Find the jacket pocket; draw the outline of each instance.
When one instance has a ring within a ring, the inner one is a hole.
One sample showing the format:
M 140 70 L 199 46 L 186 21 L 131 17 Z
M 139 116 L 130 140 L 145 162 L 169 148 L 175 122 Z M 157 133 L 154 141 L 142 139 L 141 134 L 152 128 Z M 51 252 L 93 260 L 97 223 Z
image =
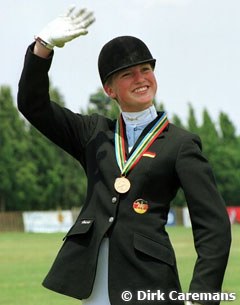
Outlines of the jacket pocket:
M 175 263 L 175 257 L 174 255 L 173 250 L 169 245 L 168 247 L 167 242 L 161 241 L 155 241 L 146 236 L 142 235 L 138 233 L 134 233 L 134 248 L 139 251 L 145 254 L 161 261 L 169 265 L 173 266 Z
M 72 227 L 68 232 L 63 239 L 64 240 L 68 237 L 70 236 L 82 234 L 86 234 L 90 229 L 92 226 L 94 222 L 94 220 L 92 219 L 79 219 Z

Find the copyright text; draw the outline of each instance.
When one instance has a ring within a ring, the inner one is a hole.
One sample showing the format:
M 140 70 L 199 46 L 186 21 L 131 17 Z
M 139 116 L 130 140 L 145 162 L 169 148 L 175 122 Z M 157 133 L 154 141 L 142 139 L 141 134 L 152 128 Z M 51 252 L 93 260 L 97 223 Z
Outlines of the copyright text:
M 140 290 L 135 293 L 134 293 L 130 291 L 123 291 L 121 294 L 121 299 L 126 302 L 133 300 L 141 302 L 142 301 L 159 301 L 160 304 L 162 300 L 163 301 L 167 300 L 176 301 L 232 301 L 236 300 L 236 293 L 232 292 L 228 293 L 221 292 L 223 293 L 203 293 L 205 292 L 199 293 L 195 292 L 193 293 L 187 292 L 189 293 L 181 293 L 176 291 L 172 291 L 167 294 L 159 290 L 151 291 L 153 290 Z

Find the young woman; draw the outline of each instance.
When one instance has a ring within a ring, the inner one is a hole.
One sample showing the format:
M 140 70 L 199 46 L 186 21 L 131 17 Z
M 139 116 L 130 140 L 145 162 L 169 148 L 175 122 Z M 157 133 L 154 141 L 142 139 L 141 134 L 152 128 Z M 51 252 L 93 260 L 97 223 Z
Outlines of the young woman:
M 184 305 L 184 300 L 178 297 L 181 291 L 174 252 L 165 227 L 171 203 L 180 187 L 184 191 L 190 214 L 197 257 L 187 300 L 200 304 L 217 304 L 221 302 L 202 298 L 201 293 L 205 292 L 209 296 L 220 292 L 229 253 L 231 238 L 230 225 L 224 202 L 218 191 L 210 165 L 201 152 L 201 142 L 199 137 L 175 126 L 169 122 L 165 113 L 158 113 L 152 103 L 157 90 L 157 82 L 154 74 L 155 60 L 146 45 L 140 39 L 130 36 L 116 37 L 103 46 L 98 59 L 98 64 L 101 81 L 106 92 L 110 97 L 117 100 L 122 113 L 115 121 L 96 114 L 88 116 L 73 113 L 50 100 L 48 74 L 53 56 L 53 47 L 63 47 L 65 43 L 87 32 L 86 28 L 94 21 L 93 15 L 85 10 L 70 9 L 67 14 L 56 19 L 41 31 L 27 51 L 24 67 L 19 84 L 18 103 L 19 109 L 31 123 L 52 141 L 77 159 L 85 170 L 88 180 L 86 201 L 76 222 L 68 233 L 52 267 L 42 284 L 50 289 L 82 300 L 83 304 L 94 305 L 114 305 L 147 303 L 151 304 Z

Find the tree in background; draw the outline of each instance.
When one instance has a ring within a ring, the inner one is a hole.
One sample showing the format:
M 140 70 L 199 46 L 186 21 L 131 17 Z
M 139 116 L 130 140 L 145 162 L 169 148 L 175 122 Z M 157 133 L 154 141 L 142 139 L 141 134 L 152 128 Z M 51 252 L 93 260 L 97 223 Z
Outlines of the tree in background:
M 203 112 L 203 121 L 201 126 L 199 127 L 198 132 L 201 138 L 203 146 L 203 151 L 205 155 L 207 155 L 211 163 L 211 161 L 214 156 L 216 149 L 220 143 L 220 139 L 216 128 L 216 123 L 214 122 L 206 109 L 204 109 Z
M 217 179 L 220 191 L 222 193 L 227 205 L 240 205 L 240 155 L 240 139 L 236 133 L 236 129 L 234 125 L 231 121 L 226 113 L 221 112 L 219 116 L 220 136 L 220 144 L 216 150 L 215 164 L 214 165 L 216 169 L 216 179 Z
M 83 170 L 77 161 L 70 156 L 47 139 L 34 128 L 21 118 L 19 113 L 14 104 L 10 88 L 5 86 L 0 88 L 0 190 L 0 210 L 40 210 L 62 208 L 68 208 L 81 205 L 84 197 L 86 186 L 86 180 Z M 59 91 L 55 88 L 51 87 L 50 94 L 53 100 L 64 106 L 64 101 Z
M 34 167 L 29 163 L 25 164 L 24 160 L 27 153 L 27 135 L 24 128 L 24 123 L 22 119 L 21 120 L 19 114 L 14 104 L 11 89 L 7 86 L 2 86 L 0 89 L 0 182 L 0 210 L 11 209 L 19 209 L 21 205 L 21 200 L 27 200 L 27 195 L 25 187 L 24 189 L 25 183 L 22 174 L 28 167 L 28 179 L 34 179 Z
M 221 135 L 222 143 L 225 144 L 229 144 L 227 143 L 233 144 L 237 144 L 238 138 L 237 140 L 236 129 L 234 125 L 229 118 L 228 115 L 223 112 L 220 112 L 219 118 L 219 122 Z
M 86 111 L 81 109 L 80 113 L 87 114 L 97 113 L 101 115 L 106 116 L 113 119 L 118 117 L 119 113 L 120 113 L 118 105 L 115 101 L 107 96 L 102 88 L 99 88 L 96 93 L 91 94 L 89 99 L 89 103 Z
M 35 193 L 39 195 L 32 202 L 32 209 L 47 209 L 68 208 L 81 205 L 83 201 L 86 188 L 86 179 L 82 168 L 79 163 L 68 154 L 46 138 L 31 125 L 29 128 L 29 150 L 30 158 L 35 162 L 37 170 L 37 182 L 38 188 Z M 65 106 L 63 97 L 57 88 L 50 86 L 50 98 L 62 106 Z
M 194 133 L 198 134 L 199 132 L 199 127 L 195 116 L 195 112 L 190 102 L 188 105 L 188 111 L 189 109 L 188 116 L 187 129 L 193 133 Z

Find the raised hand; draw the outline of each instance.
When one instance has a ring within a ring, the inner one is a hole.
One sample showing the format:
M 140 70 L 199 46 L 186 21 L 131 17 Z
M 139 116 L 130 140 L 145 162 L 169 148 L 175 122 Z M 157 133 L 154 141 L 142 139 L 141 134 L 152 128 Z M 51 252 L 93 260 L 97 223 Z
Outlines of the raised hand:
M 67 41 L 68 42 L 81 35 L 86 35 L 88 32 L 87 28 L 95 21 L 95 19 L 92 12 L 90 12 L 85 9 L 77 9 L 73 6 L 68 8 L 65 14 L 61 15 L 52 21 L 45 27 L 41 30 L 39 34 L 35 36 L 36 40 L 49 49 L 53 49 L 55 47 L 63 47 Z

